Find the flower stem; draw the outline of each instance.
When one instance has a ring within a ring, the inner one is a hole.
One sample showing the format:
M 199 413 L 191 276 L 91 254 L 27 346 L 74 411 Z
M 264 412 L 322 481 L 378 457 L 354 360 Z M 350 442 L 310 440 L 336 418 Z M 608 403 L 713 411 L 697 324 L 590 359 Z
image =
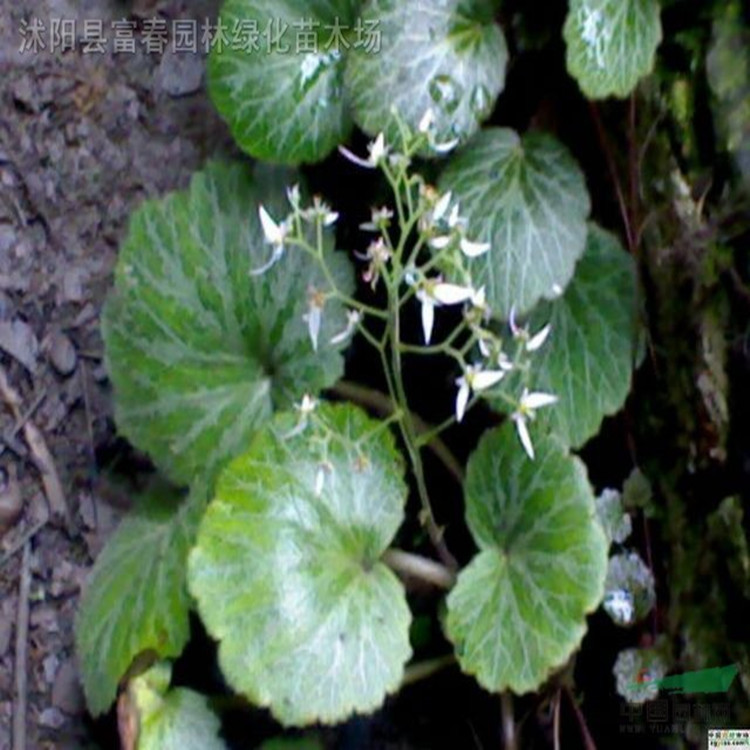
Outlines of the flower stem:
M 514 715 L 513 698 L 512 694 L 507 691 L 501 694 L 502 729 L 504 750 L 518 750 L 517 740 Z
M 403 687 L 417 682 L 427 678 L 442 670 L 455 664 L 456 660 L 453 654 L 448 655 L 415 663 L 406 667 L 401 685 Z

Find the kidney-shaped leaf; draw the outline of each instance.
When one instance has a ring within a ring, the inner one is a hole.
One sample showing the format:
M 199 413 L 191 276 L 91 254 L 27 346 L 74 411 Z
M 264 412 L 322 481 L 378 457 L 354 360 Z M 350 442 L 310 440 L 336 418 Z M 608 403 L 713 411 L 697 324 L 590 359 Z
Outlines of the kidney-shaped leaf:
M 483 131 L 449 163 L 440 180 L 442 191 L 452 190 L 469 225 L 472 237 L 491 243 L 491 251 L 474 261 L 474 283 L 486 285 L 487 301 L 499 317 L 507 318 L 513 305 L 519 313 L 530 310 L 540 298 L 554 298 L 565 288 L 572 277 L 577 261 L 584 251 L 590 202 L 583 174 L 569 152 L 551 136 L 540 133 L 531 133 L 521 138 L 510 129 L 489 128 Z
M 466 484 L 467 522 L 481 551 L 463 571 L 448 598 L 447 632 L 455 647 L 462 670 L 474 675 L 487 690 L 523 693 L 536 689 L 555 668 L 563 664 L 580 642 L 586 630 L 586 614 L 596 608 L 602 596 L 607 566 L 608 541 L 597 519 L 593 496 L 582 462 L 564 453 L 558 443 L 548 438 L 537 440 L 537 458 L 531 462 L 519 447 L 510 422 L 484 436 L 468 464 Z
M 548 425 L 552 432 L 566 445 L 578 448 L 597 433 L 605 416 L 612 415 L 622 407 L 629 392 L 634 364 L 637 360 L 637 295 L 634 263 L 614 236 L 591 224 L 585 252 L 576 269 L 574 278 L 561 298 L 550 304 L 544 304 L 532 315 L 531 330 L 537 330 L 547 323 L 551 323 L 551 332 L 547 341 L 534 357 L 533 367 L 534 389 L 555 394 L 559 400 L 553 407 L 539 412 L 537 421 Z
M 194 540 L 206 500 L 205 490 L 195 490 L 182 502 L 173 490 L 153 488 L 142 497 L 132 512 L 123 520 L 97 560 L 83 598 L 76 623 L 76 649 L 81 669 L 82 680 L 89 710 L 95 715 L 106 711 L 115 699 L 118 685 L 136 657 L 146 652 L 163 657 L 179 656 L 189 636 L 188 612 L 190 605 L 185 572 L 188 551 Z
M 196 545 L 189 557 L 189 584 L 207 628 L 220 643 L 219 662 L 230 684 L 256 703 L 268 707 L 285 725 L 340 721 L 352 713 L 373 710 L 399 685 L 410 648 L 408 635 L 410 616 L 401 584 L 380 560 L 401 522 L 406 494 L 402 464 L 390 434 L 355 407 L 323 406 L 301 434 L 292 416 L 281 415 L 256 436 L 248 452 L 235 459 L 220 476 L 216 493 L 203 520 Z
M 371 0 L 365 7 L 362 17 L 364 24 L 376 25 L 381 42 L 379 54 L 369 54 L 366 49 L 353 50 L 347 62 L 346 81 L 357 124 L 372 136 L 384 130 L 393 138 L 397 132 L 391 113 L 394 107 L 404 122 L 416 129 L 426 111 L 432 108 L 437 141 L 445 142 L 457 138 L 464 140 L 477 130 L 480 123 L 490 115 L 497 97 L 504 87 L 508 52 L 502 31 L 493 21 L 493 2 L 486 0 Z
M 168 663 L 158 663 L 130 682 L 128 693 L 128 707 L 136 726 L 137 750 L 226 750 L 226 746 L 219 737 L 220 721 L 210 708 L 206 697 L 192 690 L 184 688 L 168 688 L 172 670 Z
M 136 446 L 149 452 L 157 463 L 173 480 L 188 483 L 198 472 L 211 471 L 246 445 L 249 436 L 270 414 L 273 407 L 285 407 L 306 392 L 314 393 L 339 378 L 343 366 L 340 354 L 327 344 L 332 335 L 346 326 L 343 310 L 335 301 L 326 304 L 317 354 L 313 349 L 304 320 L 310 286 L 324 292 L 330 288 L 322 270 L 308 255 L 289 249 L 282 261 L 260 276 L 250 274 L 266 262 L 272 249 L 264 243 L 257 207 L 262 202 L 275 217 L 288 214 L 281 182 L 293 180 L 293 173 L 259 169 L 254 176 L 243 166 L 214 163 L 193 178 L 189 191 L 146 202 L 134 215 L 118 262 L 115 290 L 105 309 L 102 325 L 110 374 L 114 384 L 117 426 Z M 349 290 L 353 282 L 345 255 L 331 252 L 329 262 L 342 289 Z
M 351 129 L 351 119 L 343 87 L 344 53 L 353 44 L 356 10 L 359 3 L 354 0 L 317 0 L 314 4 L 303 0 L 226 0 L 220 14 L 220 22 L 230 35 L 228 43 L 214 46 L 208 64 L 209 91 L 218 110 L 228 123 L 239 146 L 253 156 L 278 163 L 293 164 L 316 162 L 321 159 L 346 138 Z
M 577 80 L 584 94 L 592 100 L 612 96 L 625 97 L 634 89 L 640 78 L 650 73 L 654 66 L 655 54 L 662 37 L 659 0 L 570 0 L 569 12 L 564 28 L 564 35 L 567 45 L 567 69 Z

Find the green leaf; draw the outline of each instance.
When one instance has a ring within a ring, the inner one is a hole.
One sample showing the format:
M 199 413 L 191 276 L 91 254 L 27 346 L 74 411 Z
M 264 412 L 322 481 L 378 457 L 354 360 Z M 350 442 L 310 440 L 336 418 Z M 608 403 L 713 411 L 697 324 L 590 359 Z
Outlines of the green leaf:
M 601 99 L 612 95 L 623 98 L 629 95 L 640 79 L 653 70 L 657 48 L 662 38 L 659 0 L 571 0 L 563 32 L 567 47 L 566 63 L 569 72 L 578 82 L 584 94 L 591 99 Z
M 639 649 L 633 648 L 622 650 L 618 655 L 613 670 L 616 681 L 617 693 L 631 703 L 642 703 L 646 701 L 655 699 L 658 695 L 659 689 L 654 683 L 663 678 L 668 670 L 660 649 Z
M 292 415 L 280 415 L 255 438 L 248 452 L 234 460 L 220 476 L 215 499 L 210 503 L 189 561 L 189 584 L 209 633 L 220 642 L 219 662 L 230 685 L 256 703 L 267 707 L 285 725 L 341 721 L 354 712 L 372 711 L 400 684 L 404 664 L 410 655 L 409 636 L 410 615 L 401 584 L 380 559 L 401 523 L 407 490 L 403 480 L 403 465 L 390 433 L 354 407 L 323 405 L 301 435 Z
M 628 627 L 643 619 L 655 605 L 656 600 L 653 575 L 637 552 L 630 551 L 615 555 L 610 558 L 605 585 L 605 594 L 602 606 L 616 625 Z
M 256 37 L 247 42 L 214 47 L 208 62 L 208 84 L 211 97 L 218 110 L 227 122 L 238 145 L 252 156 L 273 162 L 289 164 L 309 163 L 321 160 L 348 136 L 352 126 L 347 99 L 343 89 L 344 55 L 359 4 L 354 0 L 317 0 L 313 3 L 302 0 L 278 0 L 272 3 L 261 0 L 226 0 L 220 14 L 220 22 L 230 32 L 243 26 L 256 29 Z M 334 30 L 337 24 L 344 34 L 343 40 Z
M 551 136 L 532 132 L 521 138 L 510 129 L 489 128 L 483 131 L 449 163 L 440 180 L 441 191 L 452 190 L 468 223 L 471 238 L 491 243 L 491 250 L 474 261 L 472 268 L 475 285 L 486 285 L 487 301 L 497 316 L 507 319 L 512 307 L 519 313 L 530 310 L 540 299 L 557 297 L 572 278 L 576 262 L 584 252 L 590 203 L 583 174 L 567 150 Z
M 189 636 L 188 614 L 190 606 L 185 573 L 188 552 L 194 540 L 206 500 L 205 490 L 194 490 L 187 499 L 181 500 L 175 490 L 159 486 L 147 491 L 131 512 L 121 523 L 96 561 L 81 603 L 76 623 L 76 646 L 87 703 L 92 715 L 101 714 L 109 708 L 116 696 L 118 684 L 138 655 L 146 653 L 164 657 L 173 657 L 180 654 Z
M 713 97 L 712 103 L 716 128 L 723 144 L 731 155 L 746 190 L 750 190 L 750 26 L 743 16 L 743 3 L 739 0 L 731 0 L 716 7 L 711 43 L 706 60 L 706 73 Z
M 555 405 L 538 413 L 538 422 L 547 426 L 567 445 L 577 448 L 598 432 L 604 417 L 616 413 L 623 405 L 629 393 L 637 347 L 637 295 L 634 263 L 613 235 L 591 224 L 585 253 L 576 269 L 575 276 L 562 297 L 552 304 L 544 305 L 532 315 L 530 327 L 533 332 L 546 323 L 552 324 L 548 340 L 534 357 L 532 372 L 534 390 L 554 393 L 560 399 Z
M 613 543 L 622 544 L 630 535 L 632 531 L 632 519 L 623 509 L 621 493 L 616 490 L 607 488 L 596 498 L 597 516 L 611 544 Z
M 116 421 L 121 432 L 140 448 L 149 452 L 161 469 L 176 482 L 189 483 L 196 474 L 213 471 L 245 446 L 254 430 L 270 417 L 273 408 L 286 408 L 305 392 L 314 393 L 338 380 L 344 367 L 339 353 L 327 344 L 332 334 L 346 327 L 344 311 L 337 302 L 329 301 L 324 311 L 320 351 L 314 352 L 303 317 L 307 308 L 309 287 L 326 292 L 330 287 L 317 263 L 306 254 L 290 247 L 281 262 L 260 276 L 249 273 L 265 264 L 272 250 L 264 241 L 256 206 L 262 202 L 278 221 L 289 212 L 281 187 L 294 181 L 295 173 L 258 169 L 254 175 L 243 166 L 214 163 L 193 178 L 189 191 L 146 202 L 132 217 L 129 234 L 120 252 L 114 291 L 106 306 L 102 324 L 109 369 L 115 388 Z M 331 252 L 328 260 L 341 289 L 348 291 L 354 282 L 346 256 Z
M 168 689 L 171 673 L 170 665 L 160 662 L 142 675 L 134 679 L 129 686 L 129 696 L 138 720 L 138 735 L 137 750 L 226 750 L 225 744 L 219 739 L 220 721 L 211 710 L 205 697 L 194 691 L 183 688 Z
M 502 31 L 493 21 L 493 2 L 485 0 L 370 0 L 362 13 L 364 24 L 376 24 L 381 37 L 381 48 L 378 54 L 369 54 L 363 49 L 353 50 L 347 62 L 346 81 L 357 124 L 372 136 L 383 130 L 390 141 L 399 133 L 391 111 L 396 108 L 400 118 L 415 130 L 426 111 L 431 108 L 435 116 L 435 135 L 439 142 L 468 138 L 491 113 L 496 99 L 504 87 L 508 52 Z
M 469 461 L 465 487 L 468 525 L 481 551 L 460 574 L 456 586 L 448 597 L 447 633 L 454 645 L 463 671 L 474 675 L 487 690 L 523 693 L 536 689 L 554 669 L 564 664 L 583 638 L 586 628 L 586 614 L 594 610 L 601 600 L 607 564 L 607 540 L 595 514 L 594 498 L 582 462 L 564 453 L 558 443 L 546 437 L 536 442 L 537 458 L 531 462 L 521 450 L 510 422 L 486 434 Z

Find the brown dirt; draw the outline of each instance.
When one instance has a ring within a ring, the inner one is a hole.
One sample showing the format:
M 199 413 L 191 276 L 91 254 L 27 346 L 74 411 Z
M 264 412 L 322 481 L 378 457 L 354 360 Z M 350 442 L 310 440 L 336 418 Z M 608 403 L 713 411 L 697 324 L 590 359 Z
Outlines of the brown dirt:
M 177 58 L 170 53 L 103 54 L 19 52 L 21 19 L 76 19 L 80 28 L 85 19 L 118 19 L 215 17 L 217 2 L 158 1 L 125 2 L 55 0 L 15 2 L 0 0 L 0 370 L 21 399 L 21 424 L 0 398 L 0 750 L 10 749 L 14 690 L 15 646 L 23 540 L 31 540 L 26 721 L 28 749 L 85 746 L 84 711 L 73 655 L 73 623 L 80 593 L 94 559 L 128 503 L 110 491 L 106 477 L 116 456 L 110 387 L 102 358 L 99 317 L 129 214 L 144 198 L 185 186 L 192 172 L 210 155 L 230 142 L 202 90 L 202 57 Z M 26 421 L 40 430 L 60 477 L 69 520 L 49 515 L 49 487 L 42 481 L 41 468 L 23 428 Z M 14 492 L 20 497 L 20 515 L 14 519 Z

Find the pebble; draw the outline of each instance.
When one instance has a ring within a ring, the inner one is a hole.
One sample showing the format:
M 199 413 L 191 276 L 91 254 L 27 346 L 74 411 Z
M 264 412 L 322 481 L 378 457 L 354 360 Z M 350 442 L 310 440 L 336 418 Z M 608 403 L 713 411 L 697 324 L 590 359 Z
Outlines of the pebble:
M 65 334 L 61 332 L 53 332 L 48 337 L 46 343 L 46 351 L 51 364 L 60 375 L 65 377 L 70 375 L 75 371 L 77 364 L 77 354 L 74 346 L 69 337 Z

